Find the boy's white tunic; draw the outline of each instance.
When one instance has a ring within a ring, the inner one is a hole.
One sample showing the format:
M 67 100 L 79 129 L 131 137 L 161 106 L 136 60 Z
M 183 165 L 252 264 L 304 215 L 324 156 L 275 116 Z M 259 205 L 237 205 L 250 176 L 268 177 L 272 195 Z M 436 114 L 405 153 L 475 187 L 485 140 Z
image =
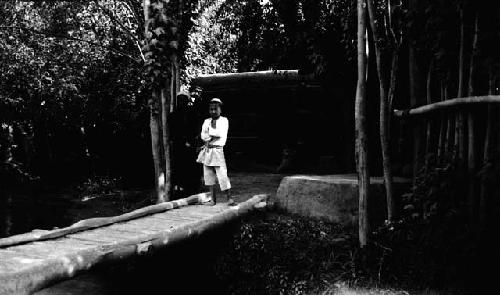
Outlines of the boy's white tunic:
M 229 125 L 227 117 L 220 116 L 216 121 L 216 128 L 212 128 L 211 124 L 212 118 L 205 119 L 205 120 L 202 126 L 201 134 L 201 138 L 206 144 L 198 156 L 197 162 L 204 164 L 204 177 L 206 185 L 214 185 L 217 178 L 222 191 L 231 188 L 231 186 L 227 174 L 227 169 L 223 149 L 224 145 L 226 144 Z

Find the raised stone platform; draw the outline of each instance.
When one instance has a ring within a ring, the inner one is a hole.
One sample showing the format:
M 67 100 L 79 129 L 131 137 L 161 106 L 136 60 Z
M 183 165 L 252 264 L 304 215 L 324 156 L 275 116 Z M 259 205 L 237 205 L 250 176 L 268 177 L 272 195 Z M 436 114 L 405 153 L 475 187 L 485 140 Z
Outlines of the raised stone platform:
M 281 182 L 274 200 L 276 206 L 289 212 L 305 216 L 321 218 L 348 226 L 353 226 L 357 225 L 358 206 L 358 181 L 356 175 L 326 175 L 322 176 L 308 175 L 297 175 L 283 178 Z M 384 221 L 386 209 L 385 192 L 382 177 L 372 177 L 370 187 L 371 196 L 370 207 L 371 218 L 373 222 L 380 223 Z M 410 188 L 411 181 L 407 179 L 395 177 L 393 183 L 396 197 Z

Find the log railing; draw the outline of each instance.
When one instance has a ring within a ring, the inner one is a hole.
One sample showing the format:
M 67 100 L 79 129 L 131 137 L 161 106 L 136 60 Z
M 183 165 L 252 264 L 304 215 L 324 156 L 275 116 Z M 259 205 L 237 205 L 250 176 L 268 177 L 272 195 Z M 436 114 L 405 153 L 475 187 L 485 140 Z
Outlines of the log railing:
M 435 111 L 458 107 L 466 105 L 474 104 L 489 103 L 500 103 L 500 95 L 489 95 L 487 96 L 480 96 L 468 97 L 456 98 L 438 102 L 414 108 L 407 110 L 394 110 L 394 115 L 397 117 L 420 115 L 428 114 Z
M 500 155 L 500 136 L 498 136 L 500 112 L 500 95 L 489 95 L 485 96 L 473 96 L 449 99 L 405 110 L 393 110 L 393 116 L 402 120 L 409 119 L 413 122 L 409 125 L 404 124 L 400 126 L 417 126 L 424 125 L 426 129 L 426 134 L 419 128 L 408 129 L 402 127 L 399 142 L 403 142 L 402 137 L 413 141 L 414 154 L 413 158 L 414 176 L 414 185 L 416 184 L 417 174 L 431 172 L 429 167 L 435 165 L 440 169 L 451 163 L 455 174 L 461 177 L 455 188 L 460 195 L 460 188 L 464 194 L 462 201 L 462 207 L 469 212 L 471 224 L 476 224 L 484 222 L 490 197 L 494 186 L 488 174 L 493 175 L 494 159 L 498 159 Z M 430 155 L 434 155 L 436 160 L 434 164 L 430 165 L 428 161 Z M 398 151 L 403 151 L 404 149 L 400 143 Z M 495 93 L 491 88 L 489 93 Z

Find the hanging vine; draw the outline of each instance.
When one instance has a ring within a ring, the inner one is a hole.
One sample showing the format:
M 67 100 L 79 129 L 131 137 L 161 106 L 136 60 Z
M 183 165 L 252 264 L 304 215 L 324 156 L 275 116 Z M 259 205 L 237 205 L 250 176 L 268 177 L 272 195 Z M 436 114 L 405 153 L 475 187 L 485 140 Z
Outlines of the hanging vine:
M 167 0 L 152 0 L 148 8 L 149 17 L 146 24 L 145 44 L 142 49 L 145 57 L 145 71 L 153 87 L 162 85 L 162 81 L 165 81 L 172 76 L 171 70 L 172 58 L 177 52 L 179 47 L 178 36 L 178 28 L 177 21 L 174 16 L 176 15 L 174 5 L 169 5 L 171 1 Z

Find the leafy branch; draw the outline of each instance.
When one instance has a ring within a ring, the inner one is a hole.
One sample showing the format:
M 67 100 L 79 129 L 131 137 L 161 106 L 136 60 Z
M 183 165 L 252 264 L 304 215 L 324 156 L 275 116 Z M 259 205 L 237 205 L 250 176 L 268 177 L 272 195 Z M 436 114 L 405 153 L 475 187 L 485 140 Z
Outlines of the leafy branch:
M 126 34 L 132 38 L 135 44 L 138 49 L 142 59 L 144 63 L 145 62 L 145 58 L 142 50 L 140 45 L 140 41 L 130 30 L 130 29 L 125 26 L 112 12 L 98 3 L 100 1 L 96 0 L 94 1 L 96 5 L 99 9 L 100 9 L 109 17 L 111 21 L 119 26 Z M 135 14 L 134 17 L 135 19 Z
M 120 50 L 107 46 L 87 40 L 75 37 L 65 35 L 55 34 L 38 30 L 31 28 L 24 27 L 18 26 L 0 26 L 0 29 L 8 29 L 19 30 L 27 32 L 34 34 L 41 35 L 54 38 L 70 40 L 79 42 L 83 42 L 93 46 L 98 47 L 110 51 L 114 53 L 128 58 L 138 64 L 141 64 L 135 57 Z

